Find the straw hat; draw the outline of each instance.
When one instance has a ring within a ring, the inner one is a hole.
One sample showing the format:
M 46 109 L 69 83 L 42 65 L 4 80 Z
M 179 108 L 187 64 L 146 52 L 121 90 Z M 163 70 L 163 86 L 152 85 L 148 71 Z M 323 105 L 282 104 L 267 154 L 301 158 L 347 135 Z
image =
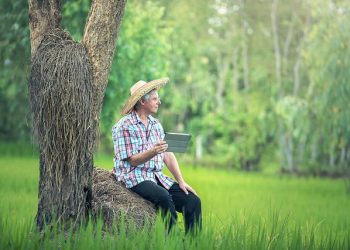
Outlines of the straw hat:
M 134 84 L 130 89 L 130 95 L 128 99 L 121 110 L 121 114 L 124 115 L 130 113 L 134 106 L 137 102 L 143 96 L 152 90 L 155 89 L 157 90 L 164 86 L 169 80 L 169 78 L 160 78 L 162 79 L 158 79 L 147 82 L 141 80 Z

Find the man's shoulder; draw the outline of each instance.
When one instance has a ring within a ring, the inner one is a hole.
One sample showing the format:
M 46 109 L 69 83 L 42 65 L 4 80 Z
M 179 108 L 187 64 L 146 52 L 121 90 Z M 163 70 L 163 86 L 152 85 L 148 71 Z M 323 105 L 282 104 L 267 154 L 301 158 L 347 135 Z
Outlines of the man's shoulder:
M 150 115 L 149 117 L 152 123 L 159 125 L 158 124 L 161 126 L 161 125 L 160 121 L 156 118 Z
M 133 125 L 133 121 L 130 115 L 125 115 L 127 116 L 122 117 L 118 122 L 113 125 L 112 130 L 126 129 Z

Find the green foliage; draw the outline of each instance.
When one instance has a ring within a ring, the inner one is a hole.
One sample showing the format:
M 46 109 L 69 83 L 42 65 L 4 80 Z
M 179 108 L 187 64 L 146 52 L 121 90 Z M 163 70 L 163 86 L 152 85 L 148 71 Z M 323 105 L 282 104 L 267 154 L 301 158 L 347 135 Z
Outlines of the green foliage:
M 217 113 L 212 112 L 207 114 L 206 116 L 196 123 L 191 123 L 194 136 L 203 135 L 205 143 L 204 147 L 214 160 L 208 162 L 208 158 L 204 158 L 201 164 L 222 165 L 231 168 L 236 168 L 246 170 L 258 170 L 262 155 L 265 151 L 265 145 L 269 143 L 273 138 L 273 117 L 271 117 L 268 106 L 262 104 L 257 92 L 256 95 L 246 94 L 235 95 L 234 101 L 231 105 L 227 102 L 225 108 Z
M 101 138 L 110 152 L 112 148 L 111 137 L 111 128 L 116 121 L 120 118 L 120 110 L 129 95 L 129 89 L 131 85 L 140 80 L 148 81 L 154 79 L 166 76 L 169 68 L 169 64 L 165 57 L 169 54 L 170 48 L 168 36 L 173 32 L 171 28 L 166 27 L 162 19 L 164 14 L 164 9 L 156 4 L 151 2 L 143 3 L 136 1 L 128 3 L 120 32 L 120 36 L 118 40 L 116 54 L 110 75 L 109 82 L 104 100 L 100 126 L 101 130 Z
M 27 11 L 27 1 L 5 1 L 1 3 L 2 8 L 0 18 L 0 28 L 1 32 L 0 45 L 0 118 L 0 139 L 5 140 L 17 140 L 21 138 L 28 141 L 31 128 L 27 126 L 30 122 L 28 108 L 29 106 L 28 91 L 26 83 L 28 70 L 30 62 L 30 46 Z
M 62 24 L 63 28 L 69 31 L 69 32 L 76 41 L 80 41 L 82 37 L 85 25 L 90 7 L 91 1 L 89 0 L 65 0 L 64 3 L 62 13 L 63 18 L 62 19 Z

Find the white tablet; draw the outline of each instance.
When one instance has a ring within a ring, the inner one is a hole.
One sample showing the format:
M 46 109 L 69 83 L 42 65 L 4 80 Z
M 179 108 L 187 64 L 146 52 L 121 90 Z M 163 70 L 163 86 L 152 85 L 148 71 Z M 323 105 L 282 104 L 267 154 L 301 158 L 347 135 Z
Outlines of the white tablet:
M 177 133 L 166 132 L 165 135 L 164 140 L 168 145 L 168 147 L 167 151 L 170 152 L 182 153 L 186 152 L 188 144 L 191 138 L 191 135 L 189 134 Z

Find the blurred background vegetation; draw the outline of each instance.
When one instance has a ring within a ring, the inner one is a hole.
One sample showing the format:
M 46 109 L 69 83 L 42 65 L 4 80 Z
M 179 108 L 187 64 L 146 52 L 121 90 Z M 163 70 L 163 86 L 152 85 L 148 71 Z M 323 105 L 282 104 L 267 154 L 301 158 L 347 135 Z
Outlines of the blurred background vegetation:
M 140 79 L 147 80 L 168 76 L 172 81 L 160 92 L 162 106 L 158 115 L 166 131 L 191 133 L 193 137 L 190 152 L 182 158 L 196 165 L 255 171 L 279 171 L 292 173 L 342 176 L 350 174 L 350 82 L 350 52 L 349 48 L 350 34 L 350 2 L 345 0 L 298 0 L 288 1 L 266 0 L 247 1 L 243 0 L 181 0 L 173 1 L 163 0 L 143 1 L 129 0 L 123 22 L 101 116 L 98 152 L 113 156 L 111 126 L 120 118 L 119 111 L 128 96 L 130 86 Z M 17 145 L 35 145 L 35 140 L 32 136 L 27 83 L 30 61 L 30 46 L 27 10 L 27 1 L 13 0 L 1 0 L 4 13 L 0 17 L 0 137 L 3 150 L 18 150 Z M 65 0 L 62 22 L 64 27 L 78 42 L 81 38 L 90 4 L 89 0 Z

